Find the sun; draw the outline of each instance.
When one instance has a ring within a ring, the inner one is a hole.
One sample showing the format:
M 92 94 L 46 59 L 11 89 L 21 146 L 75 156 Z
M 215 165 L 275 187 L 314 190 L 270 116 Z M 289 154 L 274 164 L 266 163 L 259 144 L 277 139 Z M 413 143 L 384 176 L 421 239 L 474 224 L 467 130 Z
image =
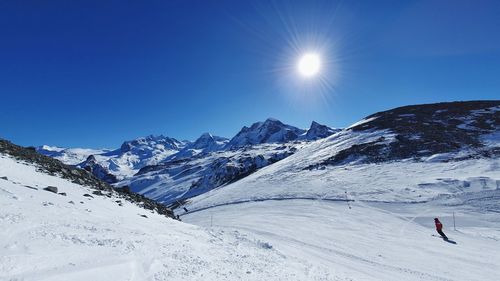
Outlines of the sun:
M 314 53 L 306 53 L 299 59 L 297 67 L 300 74 L 305 77 L 312 77 L 318 74 L 321 68 L 321 60 L 318 54 Z

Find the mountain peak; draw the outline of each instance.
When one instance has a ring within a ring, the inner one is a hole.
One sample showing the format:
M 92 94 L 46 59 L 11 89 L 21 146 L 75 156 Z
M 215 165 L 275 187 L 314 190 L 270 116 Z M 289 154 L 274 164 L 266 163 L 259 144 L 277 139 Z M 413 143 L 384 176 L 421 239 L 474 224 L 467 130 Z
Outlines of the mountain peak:
M 153 147 L 158 145 L 162 145 L 165 149 L 176 150 L 180 150 L 184 146 L 183 143 L 174 138 L 168 137 L 161 135 L 156 136 L 154 135 L 148 135 L 148 136 L 136 138 L 136 139 L 124 142 L 121 146 L 120 150 L 124 153 L 129 151 L 134 148 L 149 147 Z
M 339 129 L 334 129 L 316 122 L 312 121 L 310 128 L 308 129 L 306 134 L 304 135 L 304 139 L 309 140 L 316 140 L 327 137 L 341 130 Z
M 285 124 L 278 120 L 273 118 L 269 118 L 262 122 L 257 122 L 251 125 L 250 127 L 244 126 L 236 136 L 232 138 L 226 147 L 232 148 L 243 147 L 243 146 L 267 143 L 278 143 L 292 141 L 296 139 L 305 132 L 304 130 Z
M 271 118 L 267 118 L 264 123 L 273 123 L 277 122 L 282 123 L 280 120 L 270 117 Z

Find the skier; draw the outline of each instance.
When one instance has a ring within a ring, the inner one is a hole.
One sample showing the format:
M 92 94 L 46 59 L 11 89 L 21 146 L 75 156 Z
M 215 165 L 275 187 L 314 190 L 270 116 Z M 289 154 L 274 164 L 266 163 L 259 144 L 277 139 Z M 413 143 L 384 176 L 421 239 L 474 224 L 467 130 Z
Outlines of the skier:
M 435 223 L 436 231 L 440 234 L 443 239 L 448 240 L 448 237 L 444 234 L 442 230 L 443 226 L 441 222 L 440 222 L 438 218 L 436 218 L 434 219 Z

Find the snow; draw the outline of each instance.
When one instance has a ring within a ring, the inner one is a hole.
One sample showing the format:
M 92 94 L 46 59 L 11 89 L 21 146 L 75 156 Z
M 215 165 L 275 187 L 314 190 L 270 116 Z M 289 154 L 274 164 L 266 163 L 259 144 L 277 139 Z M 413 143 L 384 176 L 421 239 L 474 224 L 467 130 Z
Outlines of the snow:
M 76 148 L 64 148 L 52 146 L 44 145 L 37 148 L 38 152 L 54 158 L 59 160 L 64 163 L 70 165 L 76 165 L 86 160 L 88 156 L 98 154 L 102 154 L 107 153 L 111 150 L 107 149 L 98 149 Z
M 293 153 L 294 149 L 299 149 L 308 143 L 303 142 L 298 142 L 290 144 L 281 144 L 275 143 L 254 145 L 236 149 L 218 151 L 206 154 L 201 157 L 194 157 L 176 161 L 177 159 L 171 162 L 165 162 L 164 165 L 150 171 L 144 171 L 130 179 L 124 180 L 116 184 L 118 186 L 129 186 L 134 191 L 153 199 L 166 204 L 171 204 L 177 200 L 181 200 L 186 197 L 191 197 L 207 191 L 221 184 L 224 179 L 228 180 L 239 172 L 263 167 L 274 161 L 281 159 Z
M 276 119 L 270 118 L 263 122 L 257 122 L 251 125 L 251 127 L 243 127 L 238 134 L 231 139 L 227 144 L 225 148 L 230 149 L 252 145 L 266 143 L 282 143 L 296 140 L 301 135 L 305 133 L 306 131 L 283 123 Z
M 262 241 L 235 231 L 212 230 L 175 221 L 147 211 L 127 202 L 120 206 L 114 202 L 118 198 L 96 197 L 92 199 L 82 196 L 90 192 L 87 187 L 80 186 L 59 178 L 37 172 L 35 167 L 18 162 L 6 156 L 0 155 L 0 176 L 7 176 L 8 180 L 0 179 L 0 247 L 0 280 L 278 280 L 282 278 L 290 280 L 307 280 L 307 270 L 295 260 L 285 257 Z M 67 192 L 67 197 L 42 190 L 47 185 L 57 186 L 60 192 Z
M 7 176 L 8 180 L 0 179 L 0 280 L 392 280 L 496 280 L 500 273 L 500 220 L 497 213 L 488 208 L 498 211 L 499 173 L 499 159 L 481 159 L 443 163 L 406 161 L 381 164 L 348 165 L 320 170 L 301 170 L 331 148 L 327 139 L 305 146 L 296 154 L 260 170 L 244 179 L 194 198 L 186 207 L 192 212 L 182 216 L 184 224 L 147 211 L 127 202 L 120 206 L 111 198 L 97 196 L 91 199 L 82 196 L 90 189 L 36 171 L 36 167 L 21 163 L 6 156 L 0 156 L 0 177 Z M 439 216 L 445 227 L 444 231 L 456 244 L 447 243 L 434 235 L 432 219 Z M 57 186 L 67 197 L 42 190 L 47 185 Z M 452 213 L 457 217 L 457 232 L 452 229 Z M 345 190 L 351 202 L 337 201 L 346 197 Z M 420 196 L 423 203 L 413 203 Z M 262 201 L 239 202 L 245 199 Z M 346 137 L 340 134 L 331 138 Z
M 352 164 L 336 166 L 324 166 L 319 169 L 306 169 L 310 165 L 320 162 L 353 143 L 366 143 L 388 133 L 383 131 L 373 131 L 369 134 L 343 131 L 328 138 L 305 146 L 292 156 L 266 167 L 239 181 L 213 190 L 190 199 L 184 206 L 189 210 L 186 214 L 180 207 L 177 211 L 184 221 L 217 230 L 236 231 L 266 242 L 276 250 L 289 259 L 297 259 L 310 268 L 309 280 L 419 280 L 497 280 L 500 275 L 500 218 L 500 158 L 484 158 L 444 162 L 455 155 L 435 155 L 424 161 L 405 160 L 374 164 Z M 439 217 L 445 226 L 444 232 L 457 244 L 448 243 L 436 236 L 433 224 L 433 217 Z M 457 231 L 453 229 L 453 213 L 457 220 Z
M 500 272 L 500 254 L 497 249 L 500 243 L 497 238 L 477 236 L 468 232 L 478 233 L 483 230 L 462 226 L 458 227 L 460 231 L 452 231 L 448 217 L 442 218 L 446 233 L 456 241 L 456 245 L 444 242 L 441 238 L 430 236 L 435 232 L 432 225 L 422 225 L 414 221 L 416 214 L 420 218 L 431 222 L 437 209 L 416 210 L 410 214 L 401 215 L 394 212 L 389 208 L 386 210 L 359 202 L 352 203 L 352 209 L 348 209 L 345 202 L 336 202 L 317 200 L 297 200 L 271 201 L 255 202 L 222 206 L 182 216 L 185 221 L 217 230 L 235 230 L 266 242 L 289 259 L 296 259 L 309 268 L 308 280 L 496 280 Z M 500 232 L 497 221 L 495 230 L 497 237 Z M 395 207 L 407 208 L 404 204 Z
M 149 165 L 156 165 L 168 157 L 178 152 L 191 142 L 181 141 L 161 135 L 157 136 L 149 135 L 151 136 L 142 137 L 129 141 L 125 141 L 119 149 L 112 150 L 106 149 L 61 148 L 57 147 L 52 147 L 45 145 L 37 149 L 38 152 L 59 160 L 68 165 L 81 165 L 90 155 L 94 156 L 98 164 L 106 170 L 117 177 L 120 180 L 131 177 L 139 171 L 143 167 Z
M 500 131 L 496 131 L 490 134 L 483 135 L 481 139 L 483 144 L 486 146 L 491 147 L 500 147 Z
M 373 117 L 367 118 L 361 120 L 357 122 L 356 122 L 345 129 L 350 129 L 363 124 L 368 123 L 378 118 L 378 116 Z

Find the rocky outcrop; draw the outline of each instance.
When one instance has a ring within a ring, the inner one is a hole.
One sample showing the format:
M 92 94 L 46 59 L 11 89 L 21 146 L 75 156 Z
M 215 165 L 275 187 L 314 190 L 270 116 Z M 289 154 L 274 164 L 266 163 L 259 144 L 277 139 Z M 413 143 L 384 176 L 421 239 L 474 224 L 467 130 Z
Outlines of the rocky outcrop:
M 374 163 L 406 159 L 413 159 L 417 160 L 437 154 L 462 152 L 455 160 L 474 157 L 500 157 L 500 139 L 488 144 L 484 142 L 488 135 L 497 134 L 500 130 L 500 101 L 469 101 L 467 102 L 453 102 L 407 106 L 373 114 L 347 129 L 347 133 L 351 132 L 355 134 L 363 133 L 384 132 L 377 140 L 364 143 L 354 143 L 349 147 L 338 152 L 315 166 L 330 165 L 337 165 L 357 161 L 361 163 Z
M 110 184 L 115 183 L 118 181 L 115 175 L 111 174 L 108 169 L 100 165 L 97 161 L 94 155 L 90 155 L 85 161 L 78 165 L 78 167 L 87 171 L 94 175 L 96 177 L 105 182 Z
M 341 131 L 341 129 L 334 129 L 329 127 L 325 125 L 320 124 L 314 121 L 313 121 L 310 127 L 307 131 L 303 138 L 306 140 L 316 140 L 328 137 L 332 135 L 337 132 Z
M 98 179 L 90 173 L 84 170 L 71 166 L 66 165 L 59 161 L 50 157 L 40 154 L 33 149 L 29 149 L 13 144 L 7 140 L 0 139 L 0 153 L 6 154 L 19 160 L 27 162 L 36 165 L 39 171 L 55 176 L 63 178 L 77 184 L 87 186 L 95 191 L 99 191 L 100 196 L 112 197 L 118 197 L 150 210 L 154 210 L 160 214 L 176 219 L 173 213 L 169 208 L 141 195 L 129 192 L 125 192 L 121 189 L 117 191 L 110 185 Z M 46 190 L 57 193 L 57 187 L 47 187 Z

